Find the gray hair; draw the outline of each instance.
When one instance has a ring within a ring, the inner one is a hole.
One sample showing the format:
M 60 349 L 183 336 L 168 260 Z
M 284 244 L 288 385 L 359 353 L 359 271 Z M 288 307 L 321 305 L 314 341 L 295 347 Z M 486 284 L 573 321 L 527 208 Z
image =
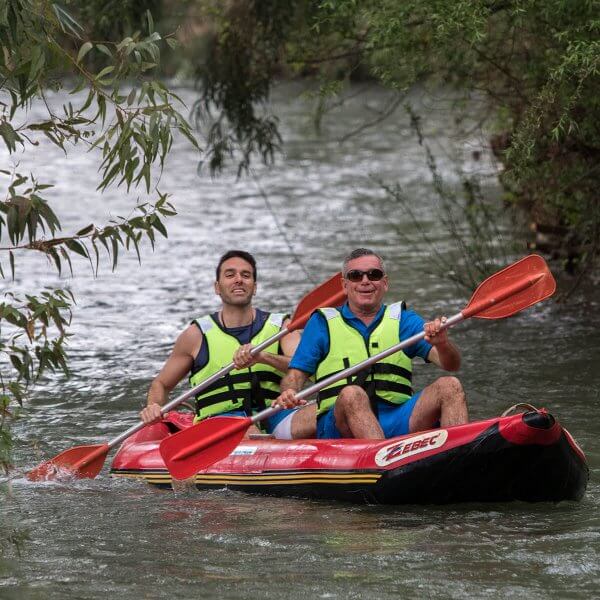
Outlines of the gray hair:
M 381 256 L 372 250 L 367 248 L 358 248 L 349 253 L 344 259 L 342 269 L 342 274 L 345 276 L 348 270 L 348 263 L 353 260 L 363 256 L 374 256 L 378 259 L 380 263 L 381 269 L 385 272 L 384 262 Z

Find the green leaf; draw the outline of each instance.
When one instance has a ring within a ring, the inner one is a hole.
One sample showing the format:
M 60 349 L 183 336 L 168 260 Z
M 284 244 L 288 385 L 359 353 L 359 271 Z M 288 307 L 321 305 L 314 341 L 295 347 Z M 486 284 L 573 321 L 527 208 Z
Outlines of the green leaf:
M 53 3 L 52 7 L 59 23 L 64 32 L 70 32 L 74 34 L 79 40 L 80 38 L 79 32 L 83 32 L 83 27 L 68 13 L 57 4 Z
M 97 96 L 97 100 L 98 110 L 97 116 L 101 119 L 103 126 L 106 118 L 106 101 L 105 96 L 99 93 Z M 98 143 L 103 138 L 99 138 Z
M 95 257 L 95 263 L 96 264 L 92 263 L 92 270 L 95 275 L 99 274 L 98 273 L 99 263 L 99 254 L 97 246 L 95 242 L 96 241 L 92 241 L 92 247 L 94 251 Z M 92 262 L 91 256 L 90 258 L 90 262 Z
M 201 149 L 195 137 L 187 127 L 179 126 L 178 129 L 191 143 L 196 149 L 200 151 Z
M 89 225 L 80 230 L 75 234 L 78 236 L 84 236 L 88 234 L 94 230 L 94 225 L 93 223 Z
M 86 258 L 90 257 L 89 256 L 88 252 L 84 245 L 80 242 L 76 240 L 72 239 L 66 239 L 65 244 L 69 249 L 78 254 Z
M 154 215 L 154 217 L 152 221 L 152 226 L 156 229 L 166 238 L 168 238 L 167 230 L 162 222 L 158 217 L 159 216 Z
M 118 244 L 117 240 L 115 237 L 111 238 L 112 250 L 112 255 L 113 259 L 112 266 L 112 270 L 114 271 L 117 265 L 118 255 Z
M 10 354 L 10 360 L 13 366 L 19 373 L 19 375 L 22 375 L 23 365 L 23 363 L 19 357 L 14 354 Z
M 151 228 L 147 230 L 146 234 L 150 241 L 152 249 L 154 252 L 155 246 L 155 236 L 153 231 Z
M 19 231 L 20 227 L 18 215 L 18 210 L 16 206 L 12 205 L 8 206 L 7 223 L 7 227 L 10 239 L 13 245 L 17 245 L 19 241 Z
M 73 276 L 73 271 L 71 259 L 69 255 L 61 245 L 60 250 L 60 255 L 67 261 L 69 268 L 71 276 Z
M 91 88 L 90 89 L 88 95 L 84 104 L 80 107 L 79 112 L 81 113 L 85 112 L 90 105 L 96 93 L 95 89 Z M 85 119 L 84 123 L 90 123 L 92 122 L 86 119 Z
M 13 381 L 8 384 L 8 389 L 14 397 L 17 402 L 22 406 L 22 401 L 24 397 L 24 389 L 22 385 L 15 381 Z
M 16 149 L 16 143 L 22 141 L 21 138 L 7 121 L 2 121 L 0 124 L 0 135 L 3 139 L 8 149 L 12 154 Z
M 50 248 L 47 253 L 51 256 L 55 263 L 59 276 L 61 275 L 62 266 L 61 263 L 60 258 L 55 248 Z
M 14 282 L 15 276 L 15 268 L 14 255 L 12 251 L 9 251 L 9 259 L 11 271 L 11 275 Z
M 112 59 L 113 57 L 112 53 L 110 50 L 106 45 L 102 44 L 96 44 L 96 49 L 108 56 L 108 57 Z
M 42 49 L 39 45 L 33 48 L 31 55 L 30 68 L 28 77 L 30 85 L 34 83 L 39 77 L 40 79 L 42 69 L 45 63 L 45 57 Z
M 111 65 L 109 65 L 101 70 L 100 73 L 97 74 L 95 78 L 98 82 L 99 81 L 104 77 L 114 71 L 115 67 Z
M 139 247 L 139 245 L 136 237 L 135 236 L 131 238 L 134 245 L 135 250 L 137 255 L 138 261 L 138 262 L 141 266 L 141 257 Z
M 93 48 L 93 44 L 92 43 L 88 41 L 83 44 L 80 49 L 77 56 L 76 63 L 80 63 L 87 53 Z
M 148 30 L 151 35 L 154 31 L 154 24 L 152 16 L 150 11 L 148 10 L 146 11 L 146 15 L 148 26 Z

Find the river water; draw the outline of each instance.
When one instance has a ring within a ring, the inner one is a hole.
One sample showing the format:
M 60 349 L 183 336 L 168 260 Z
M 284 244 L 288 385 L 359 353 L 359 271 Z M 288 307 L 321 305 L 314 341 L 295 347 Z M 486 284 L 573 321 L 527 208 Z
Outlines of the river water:
M 460 375 L 468 394 L 472 418 L 488 418 L 520 400 L 547 407 L 566 425 L 587 454 L 592 472 L 587 492 L 580 503 L 381 507 L 256 497 L 233 492 L 171 492 L 108 477 L 109 459 L 97 480 L 30 484 L 21 473 L 71 446 L 105 442 L 133 425 L 151 379 L 161 366 L 176 336 L 191 319 L 217 307 L 211 284 L 217 256 L 233 246 L 254 252 L 259 262 L 259 291 L 256 304 L 273 310 L 288 310 L 311 287 L 339 269 L 342 257 L 355 246 L 369 245 L 385 255 L 391 280 L 389 299 L 403 299 L 426 317 L 458 312 L 470 295 L 430 270 L 431 245 L 416 237 L 410 243 L 398 237 L 397 228 L 412 233 L 404 211 L 386 201 L 371 176 L 402 184 L 431 239 L 445 252 L 451 253 L 450 239 L 440 223 L 423 154 L 403 112 L 341 144 L 338 139 L 373 116 L 373 108 L 384 104 L 383 92 L 370 90 L 327 118 L 319 136 L 313 130 L 306 103 L 295 88 L 279 89 L 274 102 L 286 138 L 285 154 L 271 170 L 257 166 L 252 176 L 237 181 L 233 171 L 214 179 L 197 171 L 197 160 L 186 143 L 176 142 L 159 187 L 171 194 L 179 215 L 169 221 L 169 240 L 160 239 L 154 254 L 147 247 L 140 267 L 134 256 L 125 256 L 113 274 L 106 260 L 94 279 L 84 260 L 74 260 L 75 276 L 52 274 L 42 257 L 18 257 L 16 282 L 1 281 L 4 291 L 34 292 L 48 285 L 70 288 L 76 296 L 70 349 L 72 378 L 50 377 L 34 390 L 14 430 L 16 471 L 0 507 L 0 598 L 8 600 L 130 598 L 304 598 L 590 598 L 600 596 L 599 382 L 598 299 L 591 294 L 570 307 L 547 301 L 503 322 L 468 321 L 451 334 L 464 353 Z M 130 211 L 132 199 L 118 189 L 99 196 L 94 158 L 80 150 L 65 157 L 43 141 L 37 151 L 16 156 L 21 173 L 34 169 L 39 180 L 57 185 L 46 193 L 68 233 Z M 449 129 L 450 118 L 437 99 L 422 93 L 414 97 L 446 181 L 457 182 L 449 157 L 454 149 L 467 158 L 467 169 L 490 170 L 480 138 L 456 138 Z M 434 367 L 416 366 L 417 387 L 434 379 Z M 472 151 L 484 151 L 479 161 L 470 160 Z M 9 541 L 25 533 L 29 538 L 18 544 Z M 499 194 L 491 180 L 485 193 Z M 181 89 L 183 97 L 192 99 L 191 90 Z

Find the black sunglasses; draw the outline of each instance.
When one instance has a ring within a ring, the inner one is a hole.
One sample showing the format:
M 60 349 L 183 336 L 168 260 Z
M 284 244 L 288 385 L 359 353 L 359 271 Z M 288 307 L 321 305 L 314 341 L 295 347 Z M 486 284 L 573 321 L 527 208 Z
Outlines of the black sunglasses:
M 345 277 L 348 281 L 355 282 L 361 282 L 365 274 L 369 281 L 379 281 L 386 275 L 381 269 L 373 268 L 365 271 L 356 269 L 351 270 L 346 273 Z

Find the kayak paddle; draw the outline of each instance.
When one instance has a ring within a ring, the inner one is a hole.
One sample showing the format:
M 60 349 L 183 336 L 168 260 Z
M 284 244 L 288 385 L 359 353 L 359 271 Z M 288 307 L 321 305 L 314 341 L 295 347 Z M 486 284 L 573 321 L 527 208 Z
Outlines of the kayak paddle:
M 66 476 L 73 476 L 79 478 L 95 478 L 101 470 L 109 450 L 147 425 L 141 421 L 107 443 L 98 445 L 78 446 L 65 451 L 38 466 L 26 474 L 28 479 L 34 481 L 54 479 L 62 473 Z M 321 307 L 340 305 L 346 297 L 342 285 L 342 277 L 340 271 L 303 297 L 299 303 L 289 323 L 276 334 L 253 348 L 250 354 L 254 356 L 291 332 L 303 328 L 313 311 Z M 161 414 L 165 414 L 186 400 L 202 391 L 235 368 L 233 361 L 208 378 L 162 407 Z
M 510 316 L 552 295 L 556 288 L 556 283 L 544 259 L 537 255 L 530 255 L 512 264 L 489 277 L 477 287 L 468 304 L 462 311 L 447 319 L 441 328 L 448 328 L 470 317 L 489 319 L 498 319 Z M 185 479 L 229 455 L 238 445 L 250 426 L 279 412 L 282 407 L 276 406 L 264 410 L 251 417 L 212 417 L 166 438 L 160 443 L 160 453 L 171 475 L 176 479 Z M 333 383 L 348 377 L 390 355 L 417 342 L 426 336 L 423 331 L 355 365 L 328 377 L 296 394 L 296 399 L 304 399 Z M 314 404 L 315 399 L 307 404 Z

